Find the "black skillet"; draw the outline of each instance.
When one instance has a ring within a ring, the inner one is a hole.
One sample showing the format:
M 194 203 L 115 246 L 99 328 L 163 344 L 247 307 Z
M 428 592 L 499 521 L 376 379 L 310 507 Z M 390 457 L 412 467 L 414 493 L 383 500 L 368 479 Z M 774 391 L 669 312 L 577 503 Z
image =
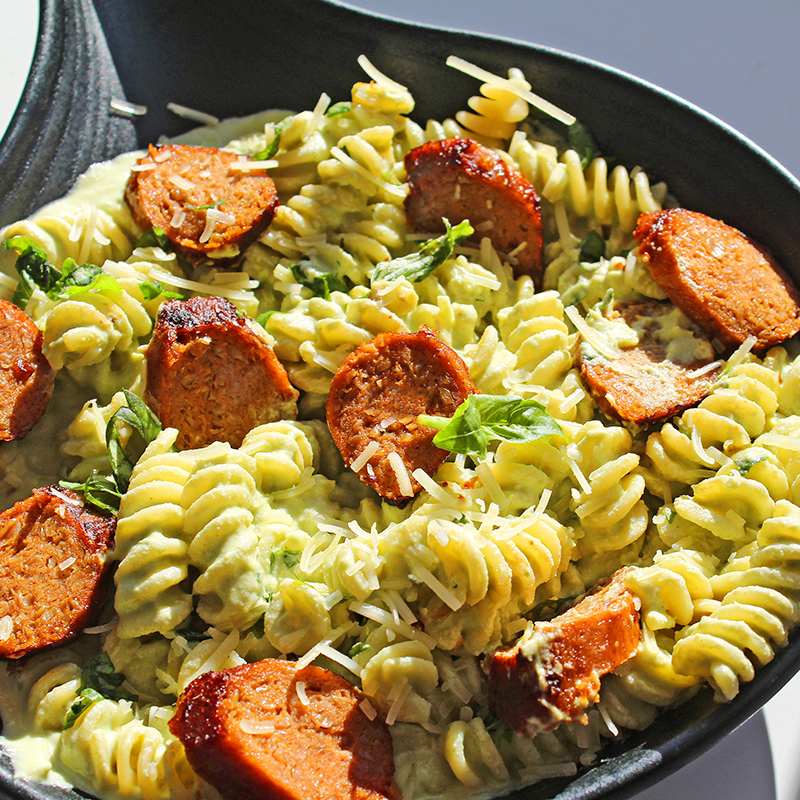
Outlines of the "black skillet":
M 724 124 L 693 106 L 646 83 L 599 64 L 553 50 L 517 42 L 393 21 L 322 0 L 234 0 L 185 3 L 149 0 L 42 0 L 40 35 L 31 74 L 21 102 L 0 148 L 0 223 L 11 222 L 61 194 L 90 163 L 187 129 L 190 124 L 165 110 L 170 101 L 223 117 L 246 114 L 270 107 L 300 109 L 312 107 L 323 90 L 335 101 L 347 99 L 353 82 L 366 79 L 355 61 L 362 52 L 386 74 L 410 88 L 416 100 L 415 119 L 451 117 L 477 89 L 475 81 L 445 66 L 445 58 L 453 53 L 501 75 L 512 65 L 522 69 L 536 92 L 572 113 L 589 126 L 602 149 L 666 182 L 684 206 L 724 219 L 766 245 L 800 283 L 800 185 L 768 155 Z M 715 704 L 709 691 L 664 714 L 645 731 L 608 745 L 598 765 L 581 769 L 577 777 L 549 780 L 507 795 L 518 800 L 623 800 L 690 762 L 750 717 L 792 677 L 800 665 L 800 631 L 796 631 L 789 643 L 730 704 Z M 0 791 L 9 797 L 43 800 L 77 795 L 14 781 L 7 758 L 0 759 Z M 132 122 L 108 115 L 108 102 L 115 96 L 149 107 L 149 114 Z

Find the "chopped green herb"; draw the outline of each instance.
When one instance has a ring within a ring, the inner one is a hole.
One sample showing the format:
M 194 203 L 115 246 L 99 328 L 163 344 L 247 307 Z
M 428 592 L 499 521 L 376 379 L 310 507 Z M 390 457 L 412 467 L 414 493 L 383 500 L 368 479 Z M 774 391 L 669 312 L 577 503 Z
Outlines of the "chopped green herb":
M 593 137 L 588 127 L 582 123 L 576 120 L 567 130 L 568 146 L 577 152 L 581 159 L 581 165 L 583 169 L 586 169 L 593 159 L 601 155 L 600 150 Z
M 170 252 L 171 244 L 164 230 L 155 226 L 144 233 L 136 243 L 134 249 L 138 248 L 159 247 L 166 252 Z
M 671 524 L 675 520 L 676 514 L 675 509 L 665 508 L 662 512 L 668 524 Z
M 401 278 L 406 278 L 413 282 L 419 282 L 430 274 L 445 261 L 452 256 L 454 248 L 474 233 L 473 227 L 465 220 L 453 227 L 447 219 L 443 219 L 447 232 L 442 236 L 431 240 L 423 244 L 418 252 L 378 264 L 371 279 L 372 284 L 379 280 L 392 281 Z
M 82 673 L 81 682 L 82 687 L 96 690 L 104 697 L 114 700 L 134 700 L 137 698 L 126 690 L 122 688 L 122 684 L 125 680 L 125 676 L 116 672 L 107 652 L 100 652 Z
M 542 620 L 549 620 L 565 611 L 574 604 L 579 596 L 571 596 L 569 597 L 548 599 L 538 604 L 525 614 L 525 617 L 533 621 Z
M 739 459 L 735 459 L 735 464 L 741 475 L 746 476 L 751 469 L 758 464 L 768 460 L 769 458 L 769 453 L 763 451 L 747 455 Z
M 82 493 L 86 501 L 102 511 L 113 515 L 117 513 L 122 495 L 113 478 L 101 475 L 95 469 L 84 483 L 61 480 L 59 486 Z
M 192 210 L 202 210 L 215 209 L 227 203 L 229 201 L 222 199 L 218 200 L 201 205 L 195 205 L 188 203 L 184 204 L 186 208 Z
M 588 262 L 593 263 L 599 261 L 600 258 L 605 256 L 606 247 L 606 243 L 602 236 L 596 231 L 592 231 L 581 241 L 579 259 L 582 262 Z
M 256 322 L 262 326 L 265 326 L 267 322 L 271 316 L 279 312 L 276 310 L 271 310 L 261 314 L 256 318 Z
M 263 150 L 257 153 L 253 156 L 253 160 L 257 161 L 268 160 L 275 156 L 279 149 L 281 136 L 288 124 L 291 117 L 287 118 L 273 125 L 273 137 Z
M 129 425 L 140 434 L 146 445 L 153 441 L 161 431 L 161 426 L 160 422 L 143 400 L 128 390 L 122 389 L 128 405 L 120 408 L 113 414 L 106 428 L 106 442 L 115 482 L 120 492 L 124 494 L 128 487 L 134 464 L 131 458 L 123 449 L 120 439 L 119 423 L 124 423 Z
M 364 652 L 368 651 L 372 649 L 371 645 L 370 645 L 365 642 L 357 642 L 352 646 L 348 652 L 348 656 L 352 658 Z
M 38 288 L 47 293 L 62 276 L 57 268 L 50 263 L 44 250 L 27 237 L 19 235 L 6 239 L 3 243 L 4 249 L 13 250 L 19 255 L 16 260 L 15 267 L 19 275 L 19 281 L 11 300 L 13 304 L 20 308 L 24 309 L 33 292 Z
M 396 185 L 402 185 L 402 183 L 395 173 L 391 171 L 386 171 L 381 176 L 384 181 L 391 184 Z
M 312 291 L 314 295 L 330 300 L 332 291 L 347 292 L 347 287 L 343 280 L 335 273 L 327 272 L 313 274 L 309 274 L 304 265 L 296 264 L 291 267 L 293 275 L 300 284 Z
M 121 687 L 126 677 L 116 672 L 107 652 L 100 652 L 92 661 L 86 669 L 81 673 L 80 684 L 80 691 L 75 701 L 71 705 L 64 720 L 62 729 L 66 730 L 72 727 L 81 714 L 93 704 L 103 699 L 136 701 L 137 697 Z
M 104 292 L 114 294 L 122 293 L 122 289 L 115 278 L 96 265 L 88 264 L 79 265 L 72 259 L 67 258 L 64 262 L 62 275 L 47 292 L 47 296 L 53 300 L 69 298 L 88 293 L 99 293 Z
M 329 107 L 326 113 L 326 116 L 331 117 L 337 116 L 349 112 L 351 109 L 351 101 L 343 101 L 334 104 Z
M 83 712 L 95 703 L 103 699 L 103 695 L 90 688 L 82 690 L 70 706 L 68 710 L 62 726 L 62 730 L 66 730 L 72 727 Z
M 285 549 L 273 549 L 270 554 L 270 566 L 281 565 L 288 570 L 295 568 L 299 563 L 302 555 L 301 551 Z
M 518 397 L 481 394 L 474 394 L 461 404 L 451 419 L 426 415 L 418 415 L 417 422 L 439 430 L 432 441 L 437 447 L 453 452 L 467 454 L 479 460 L 485 458 L 489 443 L 494 439 L 523 442 L 532 441 L 550 436 L 557 436 L 567 440 L 564 432 L 552 416 L 548 413 L 543 405 L 532 399 L 526 400 Z
M 162 295 L 166 299 L 183 299 L 185 296 L 179 293 L 167 290 L 159 281 L 154 280 L 151 282 L 142 282 L 138 285 L 145 302 L 153 300 Z

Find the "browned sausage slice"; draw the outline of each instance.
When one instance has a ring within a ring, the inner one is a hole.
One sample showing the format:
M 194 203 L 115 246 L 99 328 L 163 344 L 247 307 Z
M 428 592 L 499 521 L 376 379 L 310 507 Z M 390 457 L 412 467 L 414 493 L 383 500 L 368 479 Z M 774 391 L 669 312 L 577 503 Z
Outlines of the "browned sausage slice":
M 347 681 L 327 670 L 311 666 L 298 670 L 294 662 L 270 659 L 217 672 L 205 673 L 192 682 L 179 699 L 176 713 L 168 727 L 183 742 L 189 762 L 197 774 L 230 800 L 363 800 L 400 799 L 395 785 L 392 740 L 385 723 L 377 717 L 370 720 L 360 706 L 365 696 Z
M 347 466 L 354 468 L 360 478 L 390 502 L 401 503 L 421 490 L 421 486 L 410 474 L 418 468 L 433 476 L 448 453 L 431 444 L 436 430 L 416 423 L 417 415 L 426 414 L 450 417 L 467 397 L 476 392 L 467 367 L 458 354 L 438 339 L 432 330 L 424 327 L 417 333 L 383 333 L 359 347 L 347 358 L 334 376 L 327 404 L 328 426 Z
M 606 314 L 610 319 L 622 318 L 632 327 L 640 320 L 646 321 L 638 346 L 623 349 L 618 357 L 612 360 L 597 356 L 597 352 L 583 344 L 579 351 L 580 372 L 592 395 L 605 414 L 642 427 L 670 417 L 700 402 L 710 391 L 719 373 L 719 368 L 705 369 L 713 363 L 713 357 L 698 358 L 686 357 L 678 364 L 667 357 L 667 343 L 660 335 L 660 321 L 674 311 L 672 304 L 655 301 L 618 304 Z
M 691 319 L 727 349 L 735 349 L 751 336 L 758 338 L 754 350 L 760 352 L 789 338 L 800 330 L 800 295 L 788 276 L 768 253 L 738 230 L 706 215 L 683 208 L 642 214 L 634 235 L 640 245 L 640 254 L 647 263 L 654 278 L 674 303 Z
M 0 621 L 4 636 L 0 637 L 0 657 L 17 658 L 49 646 L 61 644 L 75 637 L 91 620 L 103 599 L 110 565 L 106 558 L 107 551 L 112 547 L 116 519 L 87 509 L 77 494 L 53 487 L 34 490 L 31 497 L 21 501 L 0 515 Z
M 514 645 L 494 651 L 483 663 L 488 676 L 489 704 L 492 711 L 518 733 L 527 737 L 553 730 L 563 722 L 586 722 L 585 709 L 598 700 L 601 677 L 622 664 L 635 654 L 640 639 L 639 616 L 636 599 L 624 586 L 625 569 L 615 574 L 612 579 L 567 611 L 548 622 L 539 622 Z
M 165 427 L 175 427 L 180 433 L 177 442 L 179 449 L 198 448 L 216 441 L 224 441 L 237 448 L 247 432 L 258 425 L 279 420 L 296 418 L 298 392 L 290 383 L 285 370 L 269 345 L 236 310 L 232 303 L 220 297 L 198 297 L 185 301 L 174 300 L 166 303 L 160 309 L 151 342 L 146 352 L 147 374 L 146 400 Z
M 506 254 L 514 254 L 514 276 L 530 275 L 538 288 L 542 284 L 542 228 L 539 198 L 534 188 L 520 171 L 509 165 L 494 151 L 471 140 L 457 139 L 429 142 L 411 150 L 404 158 L 410 189 L 405 202 L 408 227 L 415 232 L 444 233 L 443 216 L 453 225 L 468 219 L 479 237 L 487 236 L 496 249 Z
M 54 372 L 42 351 L 42 334 L 33 321 L 25 313 L 10 302 L 0 299 L 0 440 L 9 441 L 23 438 L 43 415 L 53 391 Z
M 125 197 L 139 226 L 145 229 L 156 227 L 163 229 L 170 240 L 194 263 L 210 258 L 218 263 L 235 261 L 269 224 L 279 203 L 275 184 L 262 168 L 246 170 L 236 167 L 241 163 L 239 155 L 214 148 L 183 145 L 169 145 L 158 147 L 150 145 L 148 154 L 139 160 L 128 181 Z

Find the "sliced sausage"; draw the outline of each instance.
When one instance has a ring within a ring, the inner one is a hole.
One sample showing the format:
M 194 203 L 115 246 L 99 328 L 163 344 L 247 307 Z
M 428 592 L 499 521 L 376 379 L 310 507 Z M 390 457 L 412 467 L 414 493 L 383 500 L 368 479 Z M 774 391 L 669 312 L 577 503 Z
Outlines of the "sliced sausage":
M 110 563 L 105 556 L 112 546 L 116 521 L 114 517 L 97 513 L 85 507 L 78 494 L 52 486 L 34 490 L 31 497 L 21 501 L 0 515 L 0 657 L 17 658 L 46 647 L 61 644 L 75 637 L 92 619 L 104 597 Z
M 684 209 L 671 209 L 641 215 L 634 235 L 640 245 L 640 254 L 647 263 L 654 278 L 674 303 L 691 319 L 726 349 L 735 349 L 751 336 L 758 338 L 754 350 L 760 352 L 789 338 L 800 330 L 800 295 L 790 279 L 770 254 L 735 228 L 702 214 Z
M 684 354 L 679 364 L 668 357 L 669 341 L 662 336 L 661 321 L 675 313 L 675 307 L 670 303 L 650 301 L 618 304 L 607 315 L 610 319 L 621 318 L 631 326 L 645 321 L 638 346 L 622 349 L 620 355 L 612 360 L 599 356 L 590 346 L 582 345 L 579 351 L 579 361 L 581 374 L 595 400 L 607 416 L 644 426 L 666 419 L 700 402 L 710 391 L 719 373 L 719 368 L 708 368 L 714 360 L 710 343 L 706 350 L 711 356 L 698 358 L 690 354 Z
M 547 622 L 538 622 L 514 646 L 498 649 L 484 660 L 484 669 L 488 674 L 489 708 L 518 733 L 527 737 L 553 730 L 563 722 L 586 722 L 585 709 L 598 700 L 601 677 L 634 656 L 640 639 L 639 615 L 636 599 L 624 585 L 625 569 L 615 574 L 612 579 L 564 613 Z
M 191 683 L 179 699 L 176 713 L 169 724 L 170 730 L 183 742 L 189 762 L 197 774 L 230 800 L 375 800 L 400 798 L 395 785 L 392 741 L 386 724 L 378 718 L 368 719 L 361 706 L 365 696 L 346 680 L 324 669 L 311 666 L 298 670 L 294 662 L 270 659 L 217 672 L 205 673 Z
M 410 190 L 405 202 L 408 227 L 414 231 L 437 233 L 444 232 L 443 216 L 453 225 L 468 219 L 479 237 L 487 236 L 496 249 L 506 254 L 513 254 L 515 276 L 530 275 L 537 287 L 541 287 L 542 273 L 542 228 L 539 198 L 534 188 L 519 170 L 511 166 L 492 150 L 471 140 L 456 139 L 429 142 L 411 150 L 404 158 Z
M 43 415 L 53 391 L 54 381 L 54 372 L 42 351 L 43 335 L 31 318 L 10 302 L 0 299 L 0 441 L 9 441 L 23 438 Z
M 237 169 L 241 156 L 215 148 L 180 145 L 150 146 L 148 154 L 139 160 L 128 181 L 125 197 L 137 224 L 145 230 L 155 227 L 162 228 L 170 240 L 192 263 L 212 259 L 217 263 L 237 261 L 244 251 L 271 222 L 279 202 L 275 184 L 263 169 Z
M 296 418 L 298 392 L 290 383 L 286 372 L 269 345 L 255 330 L 247 319 L 240 317 L 232 303 L 220 297 L 196 297 L 187 301 L 171 300 L 161 307 L 146 354 L 147 376 L 146 400 L 165 427 L 175 427 L 180 432 L 176 443 L 180 449 L 197 448 L 221 440 L 237 448 L 247 432 L 258 425 L 279 420 Z
M 447 453 L 431 443 L 436 431 L 415 421 L 420 414 L 450 417 L 467 397 L 476 392 L 467 367 L 456 352 L 439 340 L 431 329 L 424 327 L 417 333 L 383 333 L 359 347 L 347 358 L 334 376 L 327 404 L 327 420 L 332 436 L 348 467 L 354 466 L 360 478 L 390 502 L 401 503 L 420 491 L 422 487 L 410 474 L 419 467 L 431 476 L 435 474 Z M 366 451 L 372 453 L 365 463 L 362 455 Z

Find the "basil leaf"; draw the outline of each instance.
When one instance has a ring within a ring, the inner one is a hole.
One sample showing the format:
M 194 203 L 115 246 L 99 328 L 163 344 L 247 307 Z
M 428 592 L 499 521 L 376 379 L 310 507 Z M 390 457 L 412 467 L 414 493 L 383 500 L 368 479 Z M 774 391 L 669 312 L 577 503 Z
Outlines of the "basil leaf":
M 95 469 L 84 483 L 65 481 L 60 481 L 59 485 L 63 488 L 81 492 L 87 502 L 104 512 L 114 515 L 118 512 L 121 498 L 121 494 L 113 478 L 101 475 Z
M 256 318 L 256 322 L 262 326 L 265 326 L 267 322 L 271 316 L 279 312 L 276 310 L 271 310 L 265 312 L 261 314 Z
M 399 278 L 406 278 L 413 282 L 419 282 L 429 275 L 446 260 L 451 257 L 455 247 L 474 233 L 474 228 L 465 220 L 452 227 L 448 219 L 442 218 L 447 232 L 443 236 L 433 239 L 423 244 L 418 252 L 378 264 L 373 273 L 371 280 L 373 284 L 379 280 L 393 281 Z
M 171 252 L 171 244 L 164 230 L 155 226 L 145 232 L 135 244 L 134 249 L 138 248 L 159 247 L 166 252 Z
M 62 726 L 62 730 L 67 730 L 72 727 L 83 712 L 95 703 L 103 699 L 103 696 L 93 689 L 83 689 L 70 706 L 68 710 Z
M 332 105 L 328 109 L 326 113 L 327 117 L 337 116 L 349 112 L 351 109 L 351 101 L 343 101 Z
M 81 674 L 81 686 L 85 689 L 96 691 L 103 697 L 113 700 L 128 700 L 133 701 L 137 699 L 134 695 L 122 688 L 122 684 L 125 680 L 125 676 L 116 672 L 112 662 L 107 652 L 102 652 L 95 656 L 90 664 Z
M 567 132 L 568 148 L 575 150 L 581 158 L 581 165 L 583 169 L 586 169 L 593 159 L 601 155 L 601 152 L 588 127 L 577 120 L 569 126 Z
M 361 653 L 371 650 L 372 646 L 365 642 L 356 642 L 350 649 L 348 652 L 348 656 L 352 658 L 353 657 Z
M 20 235 L 8 238 L 2 243 L 5 249 L 14 250 L 18 255 L 15 263 L 15 267 L 19 275 L 19 282 L 10 301 L 23 310 L 37 287 L 47 293 L 61 276 L 59 270 L 49 262 L 46 252 L 28 237 Z
M 125 680 L 125 676 L 116 672 L 107 652 L 100 652 L 92 661 L 86 669 L 81 673 L 80 686 L 81 691 L 71 705 L 63 723 L 62 730 L 66 730 L 72 727 L 83 712 L 95 703 L 104 699 L 136 701 L 137 697 L 121 687 Z
M 146 444 L 154 440 L 161 430 L 160 421 L 140 398 L 126 389 L 122 389 L 129 406 L 119 408 L 111 417 L 106 429 L 106 442 L 115 482 L 120 493 L 124 494 L 128 487 L 134 464 L 132 460 L 122 446 L 120 439 L 119 423 L 123 422 L 131 426 L 139 433 Z
M 162 284 L 156 279 L 151 282 L 142 282 L 138 284 L 144 300 L 146 302 L 153 300 L 162 295 L 166 299 L 183 299 L 185 295 L 175 292 L 166 290 Z
M 519 397 L 475 394 L 470 396 L 459 407 L 451 419 L 419 415 L 418 423 L 439 429 L 433 440 L 434 445 L 452 452 L 468 454 L 479 461 L 486 457 L 489 442 L 494 440 L 526 442 L 557 435 L 567 441 L 562 429 L 541 403 L 531 399 L 526 400 Z
M 287 118 L 273 125 L 273 130 L 274 136 L 264 149 L 253 156 L 254 161 L 268 160 L 275 156 L 279 149 L 281 135 L 289 123 L 290 117 Z
M 738 471 L 745 477 L 751 469 L 758 464 L 768 460 L 769 458 L 769 454 L 765 452 L 747 455 L 739 459 L 734 459 Z
M 63 272 L 60 278 L 46 294 L 51 300 L 65 299 L 88 293 L 99 293 L 103 292 L 117 294 L 122 292 L 120 285 L 113 276 L 103 271 L 101 267 L 87 263 L 79 266 L 74 260 L 69 258 L 64 261 Z
M 598 262 L 600 258 L 605 256 L 606 247 L 606 243 L 602 236 L 595 231 L 591 231 L 580 243 L 579 261 L 593 263 Z
M 301 264 L 297 264 L 290 267 L 295 278 L 299 283 L 313 292 L 315 296 L 323 297 L 326 300 L 331 300 L 331 291 L 336 291 L 347 292 L 347 287 L 343 280 L 335 273 L 328 272 L 309 275 Z

